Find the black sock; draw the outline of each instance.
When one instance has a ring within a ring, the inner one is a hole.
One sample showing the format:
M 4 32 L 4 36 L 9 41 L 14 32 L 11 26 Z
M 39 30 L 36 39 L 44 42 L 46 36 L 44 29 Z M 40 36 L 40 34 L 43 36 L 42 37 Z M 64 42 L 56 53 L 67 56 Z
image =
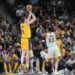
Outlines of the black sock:
M 52 70 L 52 63 L 50 62 L 48 62 L 48 66 L 49 70 L 48 72 L 50 73 L 54 72 Z

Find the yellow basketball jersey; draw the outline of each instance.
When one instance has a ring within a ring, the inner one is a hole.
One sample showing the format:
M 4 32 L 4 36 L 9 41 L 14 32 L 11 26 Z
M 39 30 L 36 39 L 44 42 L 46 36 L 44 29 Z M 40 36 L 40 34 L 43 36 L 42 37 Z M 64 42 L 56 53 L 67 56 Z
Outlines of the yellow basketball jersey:
M 3 57 L 0 56 L 0 61 L 4 60 Z
M 64 57 L 66 52 L 64 47 L 62 50 L 62 54 Z
M 18 56 L 15 54 L 13 54 L 13 57 L 16 59 L 18 59 Z
M 61 34 L 62 36 L 65 32 L 63 29 L 61 32 Z
M 61 40 L 59 39 L 60 40 L 56 40 L 56 43 L 60 51 L 61 45 Z
M 10 58 L 12 60 L 14 59 L 8 54 L 7 53 L 7 58 Z
M 7 53 L 7 58 L 10 58 L 11 60 L 15 60 L 8 54 Z M 13 54 L 13 57 L 16 59 L 18 59 L 18 56 L 15 54 Z
M 31 38 L 31 31 L 30 27 L 26 27 L 28 26 L 24 23 L 20 25 L 21 30 L 22 34 L 21 32 L 21 37 L 26 38 Z

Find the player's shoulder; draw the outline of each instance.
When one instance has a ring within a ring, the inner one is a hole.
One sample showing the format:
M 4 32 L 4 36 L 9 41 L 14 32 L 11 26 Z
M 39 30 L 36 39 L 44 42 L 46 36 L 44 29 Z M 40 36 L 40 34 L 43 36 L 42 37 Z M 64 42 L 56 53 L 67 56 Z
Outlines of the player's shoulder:
M 49 35 L 52 34 L 54 34 L 54 32 L 48 33 L 50 32 L 45 33 Z
M 20 25 L 21 28 L 24 28 L 24 24 L 22 22 Z
M 48 33 L 46 33 L 46 35 L 51 35 Z
M 50 35 L 54 36 L 54 32 L 50 32 L 52 33 L 47 33 L 47 36 L 52 36 Z
M 54 36 L 55 36 L 55 32 L 51 32 L 51 35 Z

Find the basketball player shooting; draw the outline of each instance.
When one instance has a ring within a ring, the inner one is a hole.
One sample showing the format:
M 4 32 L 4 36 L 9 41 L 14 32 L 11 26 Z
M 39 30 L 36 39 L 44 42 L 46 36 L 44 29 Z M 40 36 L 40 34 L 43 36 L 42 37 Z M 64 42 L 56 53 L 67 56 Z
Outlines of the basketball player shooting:
M 25 68 L 25 67 L 23 67 L 24 59 L 26 53 L 26 64 L 26 69 L 29 69 L 29 50 L 31 50 L 31 42 L 30 44 L 31 32 L 30 25 L 34 23 L 36 21 L 36 17 L 35 16 L 32 12 L 32 6 L 31 5 L 27 5 L 26 7 L 26 11 L 27 11 L 29 15 L 28 14 L 28 18 L 27 19 L 24 15 L 21 19 L 21 26 L 20 24 L 21 32 L 21 48 L 22 52 L 21 57 L 21 67 L 23 68 Z
M 61 54 L 57 46 L 56 41 L 56 35 L 61 33 L 61 30 L 53 24 L 52 23 L 52 27 L 48 27 L 47 29 L 47 33 L 41 34 L 43 35 L 41 36 L 46 38 L 46 42 L 48 49 L 48 64 L 49 66 L 51 61 L 52 63 L 52 68 L 54 72 L 54 69 L 57 74 L 58 72 L 57 71 L 58 63 L 61 58 Z M 56 62 L 55 64 L 55 56 L 56 56 L 60 59 L 56 61 Z M 53 30 L 53 28 L 57 30 L 58 31 L 53 32 L 52 28 Z

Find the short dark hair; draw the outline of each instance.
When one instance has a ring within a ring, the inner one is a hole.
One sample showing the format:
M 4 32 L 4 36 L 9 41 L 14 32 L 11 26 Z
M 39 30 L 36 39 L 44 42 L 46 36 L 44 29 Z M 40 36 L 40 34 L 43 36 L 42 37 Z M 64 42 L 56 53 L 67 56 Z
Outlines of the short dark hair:
M 50 31 L 53 32 L 53 27 L 51 26 L 47 28 L 49 32 Z
M 27 18 L 24 16 L 22 17 L 21 18 L 21 23 L 24 23 L 24 20 Z

